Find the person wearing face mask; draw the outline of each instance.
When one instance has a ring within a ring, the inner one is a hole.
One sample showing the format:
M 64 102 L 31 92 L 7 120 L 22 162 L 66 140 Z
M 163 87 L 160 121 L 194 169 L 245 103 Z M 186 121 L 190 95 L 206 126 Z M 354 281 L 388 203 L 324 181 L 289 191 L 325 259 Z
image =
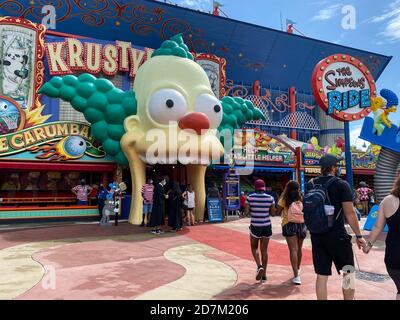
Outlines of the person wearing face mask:
M 76 195 L 77 199 L 77 204 L 80 205 L 87 205 L 89 204 L 88 199 L 88 197 L 93 188 L 91 186 L 87 185 L 85 179 L 81 179 L 80 184 L 76 186 L 72 189 L 70 190 Z
M 161 180 L 155 185 L 153 199 L 153 203 L 150 220 L 149 226 L 154 228 L 151 232 L 152 233 L 158 235 L 164 232 L 161 228 L 163 216 L 164 216 L 165 202 L 166 196 L 164 192 L 164 187 L 166 184 L 166 179 L 164 178 Z
M 142 186 L 143 207 L 143 217 L 142 221 L 141 226 L 145 226 L 150 220 L 150 215 L 152 211 L 153 203 L 154 188 L 153 181 L 151 178 L 147 178 L 147 183 Z

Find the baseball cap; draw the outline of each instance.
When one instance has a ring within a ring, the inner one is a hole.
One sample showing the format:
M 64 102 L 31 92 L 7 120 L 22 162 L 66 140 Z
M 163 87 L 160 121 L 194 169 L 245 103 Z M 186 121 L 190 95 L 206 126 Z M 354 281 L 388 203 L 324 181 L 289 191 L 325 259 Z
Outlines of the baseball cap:
M 343 158 L 341 157 L 337 157 L 333 155 L 329 154 L 327 154 L 320 159 L 319 164 L 322 168 L 327 168 L 332 166 L 336 166 L 339 162 L 343 160 Z
M 266 190 L 265 183 L 262 179 L 259 179 L 255 181 L 255 189 L 256 191 L 260 190 L 264 190 L 264 191 Z

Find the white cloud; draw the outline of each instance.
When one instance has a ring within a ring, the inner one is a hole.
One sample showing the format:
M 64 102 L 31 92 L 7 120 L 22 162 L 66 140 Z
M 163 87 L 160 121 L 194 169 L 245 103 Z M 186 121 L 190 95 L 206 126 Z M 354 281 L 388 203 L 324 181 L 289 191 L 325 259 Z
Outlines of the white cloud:
M 366 141 L 359 138 L 361 131 L 362 127 L 362 123 L 360 124 L 358 124 L 351 126 L 350 133 L 350 143 L 352 146 L 356 146 L 358 150 L 359 149 L 365 151 L 370 144 L 370 143 Z M 364 142 L 365 144 L 366 147 L 364 147 Z
M 339 8 L 341 8 L 342 4 L 335 4 L 337 5 L 332 5 L 324 9 L 321 9 L 316 15 L 312 17 L 312 21 L 321 21 L 328 20 L 338 15 L 339 13 Z
M 379 33 L 378 35 L 383 38 L 390 42 L 395 42 L 400 41 L 400 0 L 397 0 L 389 4 L 389 6 L 381 15 L 375 16 L 367 20 L 367 22 L 374 23 L 384 23 L 385 27 L 384 31 Z
M 208 11 L 206 12 L 212 11 L 212 1 L 208 0 L 168 0 L 167 2 L 171 4 L 176 4 L 183 7 L 187 7 L 192 9 L 204 11 Z

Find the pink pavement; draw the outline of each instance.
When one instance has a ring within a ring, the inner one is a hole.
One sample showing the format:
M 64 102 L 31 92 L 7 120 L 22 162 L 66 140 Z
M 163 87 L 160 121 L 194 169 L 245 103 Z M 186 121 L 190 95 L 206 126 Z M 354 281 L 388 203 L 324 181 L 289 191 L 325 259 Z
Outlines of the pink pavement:
M 249 234 L 208 224 L 204 224 L 196 228 L 186 229 L 183 234 L 192 239 L 208 245 L 224 252 L 229 253 L 237 257 L 253 261 L 253 257 L 249 248 Z M 274 241 L 270 241 L 268 248 L 269 263 L 284 266 L 290 265 L 290 262 L 287 245 Z M 310 249 L 304 248 L 303 253 L 303 265 L 312 265 L 312 255 Z
M 247 228 L 248 219 L 214 225 L 204 224 L 188 228 L 179 233 L 166 233 L 158 236 L 149 234 L 148 229 L 122 223 L 117 227 L 102 228 L 94 224 L 82 224 L 19 230 L 0 231 L 0 250 L 27 243 L 61 239 L 86 238 L 77 242 L 56 243 L 49 248 L 36 251 L 31 258 L 43 265 L 50 265 L 54 267 L 57 275 L 56 290 L 45 289 L 40 282 L 14 299 L 133 299 L 144 293 L 182 278 L 186 271 L 184 267 L 167 259 L 164 254 L 167 250 L 187 245 L 202 244 L 210 248 L 205 254 L 209 258 L 219 261 L 233 269 L 237 276 L 235 284 L 231 287 L 214 296 L 213 299 L 315 299 L 314 286 L 316 277 L 313 270 L 310 246 L 305 245 L 303 253 L 302 286 L 295 286 L 290 283 L 292 272 L 290 267 L 288 250 L 279 233 L 279 223 L 275 220 L 274 234 L 269 247 L 269 262 L 267 270 L 268 282 L 262 285 L 255 281 L 255 265 L 250 252 Z M 357 280 L 356 299 L 393 299 L 395 291 L 393 283 L 389 280 L 381 283 Z M 383 258 L 383 248 L 372 251 L 367 257 L 356 250 L 357 259 L 363 271 L 386 273 Z M 330 299 L 341 299 L 341 277 L 334 273 L 329 282 Z M 227 228 L 230 224 L 237 229 Z

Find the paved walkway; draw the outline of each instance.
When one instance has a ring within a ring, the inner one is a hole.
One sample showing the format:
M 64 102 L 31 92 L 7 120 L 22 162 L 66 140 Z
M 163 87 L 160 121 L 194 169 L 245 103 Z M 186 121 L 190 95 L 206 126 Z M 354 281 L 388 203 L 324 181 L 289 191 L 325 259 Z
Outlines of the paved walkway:
M 96 224 L 53 225 L 49 227 L 21 228 L 0 230 L 0 299 L 197 299 L 315 299 L 314 286 L 315 281 L 309 238 L 304 243 L 301 286 L 293 286 L 290 281 L 292 274 L 287 246 L 280 230 L 280 218 L 273 218 L 273 235 L 269 248 L 268 281 L 262 285 L 255 280 L 255 264 L 250 253 L 248 235 L 248 218 L 220 224 L 204 224 L 185 229 L 181 232 L 152 235 L 147 229 L 122 223 L 117 227 L 101 227 Z M 376 282 L 365 280 L 356 280 L 356 299 L 394 299 L 395 287 L 391 280 Z M 387 275 L 383 261 L 384 245 L 382 236 L 377 247 L 367 256 L 356 250 L 356 257 L 361 270 Z M 341 277 L 334 273 L 329 282 L 330 299 L 341 299 Z

